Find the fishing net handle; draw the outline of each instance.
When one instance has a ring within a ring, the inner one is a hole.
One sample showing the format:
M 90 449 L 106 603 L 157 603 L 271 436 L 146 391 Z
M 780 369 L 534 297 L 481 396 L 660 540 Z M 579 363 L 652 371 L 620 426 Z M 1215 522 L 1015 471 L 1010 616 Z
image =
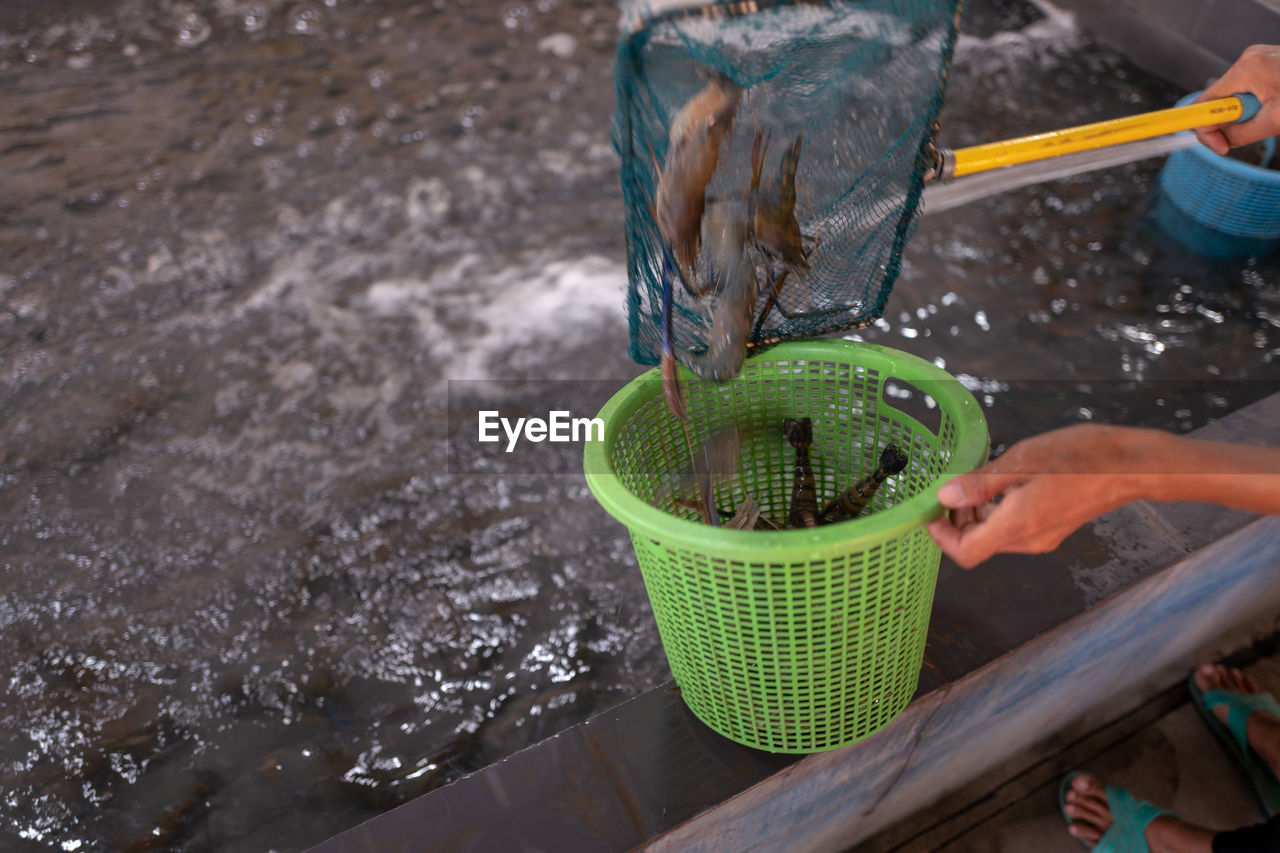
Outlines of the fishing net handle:
M 1047 159 L 1068 154 L 1090 151 L 1203 127 L 1250 120 L 1260 110 L 1260 100 L 1252 93 L 1239 93 L 1234 95 L 1198 103 L 958 149 L 934 149 L 934 162 L 925 174 L 925 180 L 943 181 L 1004 167 Z

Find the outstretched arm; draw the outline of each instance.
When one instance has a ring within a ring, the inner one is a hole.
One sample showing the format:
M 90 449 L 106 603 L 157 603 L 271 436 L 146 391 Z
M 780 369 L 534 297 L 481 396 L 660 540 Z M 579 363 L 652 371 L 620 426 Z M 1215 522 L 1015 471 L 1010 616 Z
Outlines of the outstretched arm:
M 939 490 L 939 500 L 951 513 L 929 524 L 929 532 L 945 553 L 967 569 L 1000 552 L 1041 553 L 1053 550 L 1072 532 L 1095 517 L 1138 498 L 1159 501 L 1194 500 L 1280 516 L 1280 449 L 1229 444 L 1179 437 L 1156 430 L 1079 424 L 1015 443 L 1003 456 L 974 472 L 953 479 Z
M 1261 103 L 1260 111 L 1255 117 L 1245 122 L 1218 125 L 1197 129 L 1196 134 L 1200 141 L 1219 154 L 1224 154 L 1230 149 L 1280 134 L 1280 46 L 1266 45 L 1253 45 L 1245 50 L 1237 61 L 1212 85 L 1197 98 L 1197 102 L 1223 97 L 1242 92 L 1249 92 L 1257 96 Z

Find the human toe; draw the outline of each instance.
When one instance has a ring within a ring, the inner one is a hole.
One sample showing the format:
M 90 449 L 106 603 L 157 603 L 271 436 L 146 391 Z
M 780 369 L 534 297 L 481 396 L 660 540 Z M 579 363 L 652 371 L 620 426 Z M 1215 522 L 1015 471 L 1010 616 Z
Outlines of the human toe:
M 1214 685 L 1216 677 L 1216 667 L 1214 664 L 1205 662 L 1197 666 L 1194 672 L 1194 680 L 1197 686 L 1203 691 L 1214 689 Z
M 1071 786 L 1073 790 L 1082 794 L 1104 790 L 1099 780 L 1090 775 L 1081 773 L 1072 780 Z
M 1197 686 L 1203 693 L 1212 690 L 1223 690 L 1243 694 L 1252 694 L 1261 692 L 1257 682 L 1249 675 L 1238 669 L 1218 664 L 1206 663 L 1201 665 L 1195 670 L 1194 679 Z
M 1069 820 L 1068 830 L 1072 836 L 1090 843 L 1096 843 L 1112 824 L 1112 817 L 1106 795 L 1106 790 L 1099 780 L 1091 776 L 1082 774 L 1074 778 L 1065 796 L 1064 811 Z
M 1196 684 L 1203 693 L 1214 690 L 1235 690 L 1232 686 L 1231 672 L 1225 667 L 1218 664 L 1206 663 L 1197 668 L 1194 678 Z
M 1229 671 L 1230 673 L 1230 681 L 1233 686 L 1232 689 L 1239 693 L 1246 694 L 1255 694 L 1261 691 L 1255 680 L 1249 675 L 1237 669 L 1233 669 Z
M 1068 833 L 1073 837 L 1082 840 L 1091 844 L 1096 844 L 1104 833 L 1090 824 L 1082 821 L 1072 823 L 1068 827 Z

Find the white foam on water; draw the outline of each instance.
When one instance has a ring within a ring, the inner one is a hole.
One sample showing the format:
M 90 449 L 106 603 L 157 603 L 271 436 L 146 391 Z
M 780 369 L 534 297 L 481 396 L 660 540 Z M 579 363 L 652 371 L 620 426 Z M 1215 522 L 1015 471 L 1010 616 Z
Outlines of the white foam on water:
M 493 363 L 501 357 L 504 374 L 515 368 L 531 371 L 576 343 L 609 336 L 625 339 L 625 267 L 621 262 L 593 254 L 569 259 L 543 250 L 497 258 L 472 250 L 428 262 L 422 276 L 386 276 L 386 255 L 400 244 L 421 239 L 422 231 L 446 218 L 454 199 L 440 181 L 416 181 L 405 195 L 387 195 L 360 202 L 337 196 L 315 215 L 291 223 L 290 236 L 298 242 L 280 256 L 258 287 L 235 305 L 223 308 L 214 323 L 236 322 L 258 312 L 281 316 L 281 323 L 303 323 L 333 345 L 362 359 L 362 343 L 409 323 L 440 379 L 486 379 L 495 373 Z M 170 319 L 170 325 L 199 326 L 211 322 L 205 310 Z M 352 237 L 364 237 L 384 226 L 375 248 L 352 246 Z M 358 407 L 373 401 L 344 394 L 334 405 Z M 277 380 L 283 391 L 294 392 L 297 376 L 292 373 Z M 488 181 L 483 172 L 475 168 L 465 177 L 481 186 Z M 381 393 L 395 394 L 396 388 L 383 388 Z M 167 258 L 156 267 L 174 265 Z
M 490 379 L 492 359 L 517 349 L 546 350 L 557 342 L 616 327 L 619 335 L 625 334 L 625 266 L 597 255 L 526 264 L 489 273 L 483 272 L 483 258 L 470 254 L 426 280 L 397 279 L 372 282 L 356 305 L 381 317 L 410 316 L 417 325 L 423 344 L 445 361 L 448 379 Z M 457 328 L 450 318 L 465 318 L 466 329 Z
M 443 222 L 448 214 L 452 203 L 451 195 L 442 180 L 436 177 L 411 181 L 406 199 L 406 213 L 412 223 L 419 227 L 433 227 Z
M 1045 68 L 1051 67 L 1058 62 L 1058 58 L 1079 47 L 1084 37 L 1076 22 L 1074 13 L 1060 9 L 1044 0 L 1029 0 L 1044 16 L 1019 30 L 998 32 L 986 37 L 982 37 L 961 33 L 956 40 L 955 58 L 963 61 L 975 70 L 994 69 L 1018 61 L 1032 61 Z
M 565 60 L 572 58 L 577 48 L 577 39 L 570 33 L 558 32 L 544 37 L 538 42 L 537 47 L 540 52 L 548 53 Z

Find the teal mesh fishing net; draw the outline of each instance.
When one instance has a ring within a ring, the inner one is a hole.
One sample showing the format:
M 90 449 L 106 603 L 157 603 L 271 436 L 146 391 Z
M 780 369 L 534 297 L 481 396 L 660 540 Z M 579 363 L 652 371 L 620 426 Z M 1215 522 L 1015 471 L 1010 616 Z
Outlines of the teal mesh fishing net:
M 925 176 L 935 161 L 932 146 L 963 0 L 828 0 L 824 2 L 765 2 L 759 0 L 683 8 L 637 4 L 625 10 L 616 63 L 617 110 L 612 135 L 621 159 L 628 250 L 630 357 L 643 364 L 658 361 L 663 329 L 661 309 L 664 265 L 675 274 L 670 332 L 680 359 L 704 376 L 699 358 L 713 340 L 713 307 L 731 279 L 715 255 L 727 235 L 746 238 L 745 254 L 756 273 L 748 337 L 752 345 L 829 334 L 878 319 L 900 268 L 903 248 L 914 228 Z M 700 200 L 698 169 L 675 170 L 672 158 L 683 155 L 672 139 L 694 125 L 715 127 L 716 135 L 699 137 L 693 155 L 715 164 Z M 666 197 L 684 200 L 685 238 L 674 251 L 657 224 L 660 175 Z M 712 212 L 716 222 L 733 215 L 750 226 L 710 233 Z M 694 226 L 694 209 L 705 203 L 704 221 Z M 788 184 L 794 189 L 794 205 L 786 216 Z M 714 101 L 714 117 L 700 109 Z

